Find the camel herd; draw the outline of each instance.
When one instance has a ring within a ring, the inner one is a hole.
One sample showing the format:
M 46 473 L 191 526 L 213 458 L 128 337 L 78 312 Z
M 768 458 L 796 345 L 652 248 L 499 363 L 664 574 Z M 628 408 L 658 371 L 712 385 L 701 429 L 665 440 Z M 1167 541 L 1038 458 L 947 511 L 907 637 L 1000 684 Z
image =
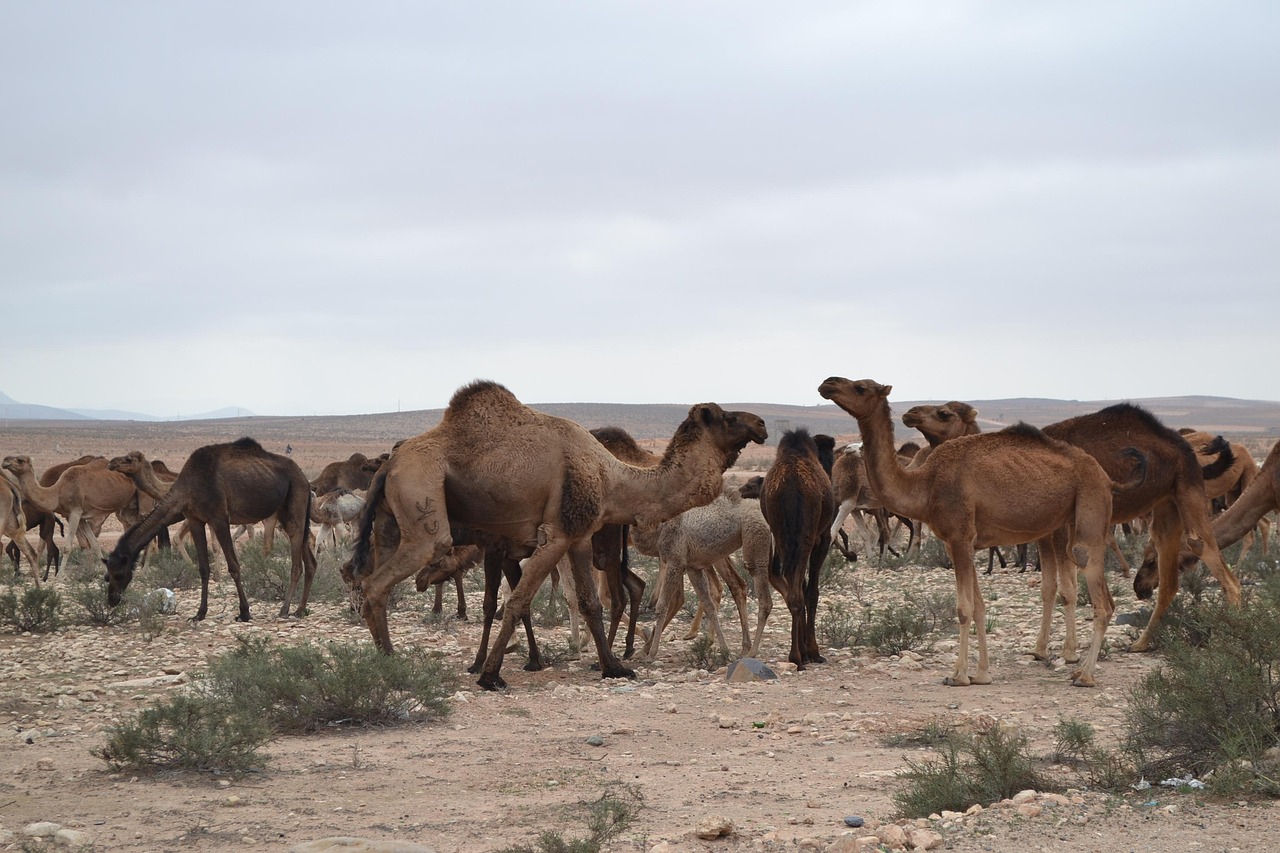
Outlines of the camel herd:
M 1246 449 L 1209 434 L 1171 430 L 1143 408 L 1125 403 L 1038 429 L 1024 424 L 983 434 L 972 406 L 960 402 L 912 408 L 901 420 L 922 432 L 928 446 L 894 447 L 888 385 L 831 376 L 817 390 L 856 420 L 862 446 L 836 452 L 833 439 L 798 428 L 782 434 L 771 469 L 742 488 L 727 488 L 724 475 L 747 444 L 766 441 L 765 423 L 756 415 L 705 403 L 693 406 L 660 457 L 647 453 L 617 427 L 595 430 L 527 408 L 500 384 L 479 380 L 456 391 L 439 425 L 373 460 L 359 454 L 329 465 L 311 482 L 291 458 L 268 452 L 250 438 L 198 448 L 177 473 L 135 452 L 110 460 L 88 457 L 35 474 L 29 456 L 5 456 L 0 484 L 0 526 L 15 566 L 25 557 L 37 584 L 61 558 L 53 533 L 63 518 L 65 542 L 102 554 L 97 537 L 107 516 L 115 513 L 127 528 L 105 560 L 108 602 L 118 605 L 143 551 L 178 522 L 194 544 L 203 584 L 197 620 L 206 617 L 210 560 L 206 529 L 212 529 L 238 593 L 240 621 L 250 619 L 231 527 L 262 522 L 289 537 L 292 573 L 279 615 L 304 614 L 321 544 L 336 544 L 339 526 L 354 521 L 357 529 L 343 576 L 377 647 L 393 652 L 386 607 L 393 588 L 412 574 L 420 591 L 444 583 L 474 564 L 485 566 L 484 631 L 472 670 L 486 689 L 501 689 L 503 656 L 519 619 L 526 629 L 532 670 L 542 666 L 528 613 L 533 594 L 556 572 L 593 641 L 603 677 L 630 677 L 644 582 L 629 566 L 629 548 L 660 558 L 655 620 L 637 660 L 654 660 L 665 628 L 683 601 L 686 575 L 699 597 L 698 617 L 727 653 L 716 606 L 721 586 L 729 589 L 742 621 L 742 654 L 758 655 L 774 589 L 792 616 L 789 658 L 799 669 L 823 662 L 816 636 L 820 571 L 832 546 L 852 556 L 842 524 L 849 515 L 876 519 L 882 551 L 894 516 L 910 526 L 909 550 L 926 529 L 943 543 L 955 574 L 959 640 L 950 686 L 990 683 L 984 608 L 974 550 L 1037 543 L 1041 564 L 1042 620 L 1033 655 L 1046 660 L 1056 600 L 1065 606 L 1064 658 L 1074 663 L 1073 684 L 1094 686 L 1097 660 L 1115 606 L 1103 574 L 1104 557 L 1114 526 L 1146 519 L 1151 541 L 1134 583 L 1140 597 L 1158 596 L 1149 623 L 1130 649 L 1143 652 L 1178 589 L 1179 571 L 1203 560 L 1232 605 L 1240 601 L 1240 585 L 1219 549 L 1261 530 L 1265 548 L 1268 514 L 1280 508 L 1280 443 L 1259 468 Z M 1081 655 L 1075 636 L 1076 575 L 1083 568 L 1094 615 L 1087 649 Z M 746 585 L 729 556 L 740 550 L 758 604 L 754 637 L 749 629 Z M 491 643 L 502 579 L 511 590 Z M 621 659 L 612 650 L 624 613 L 628 622 Z M 39 550 L 26 540 L 30 529 L 39 529 Z M 608 600 L 611 621 L 606 632 L 601 598 Z M 976 665 L 970 664 L 970 632 L 976 637 Z M 1230 505 L 1213 516 L 1215 498 Z

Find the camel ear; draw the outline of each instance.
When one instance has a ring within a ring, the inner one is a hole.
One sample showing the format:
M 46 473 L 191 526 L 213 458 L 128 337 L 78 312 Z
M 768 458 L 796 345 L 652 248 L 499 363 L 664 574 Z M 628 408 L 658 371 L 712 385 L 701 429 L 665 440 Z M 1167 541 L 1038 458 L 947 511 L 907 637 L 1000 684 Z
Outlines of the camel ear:
M 893 385 L 878 385 L 877 390 L 878 394 L 883 397 L 887 397 L 891 393 Z
M 723 410 L 717 405 L 713 403 L 697 404 L 690 413 L 697 421 L 705 426 L 710 426 L 725 419 Z

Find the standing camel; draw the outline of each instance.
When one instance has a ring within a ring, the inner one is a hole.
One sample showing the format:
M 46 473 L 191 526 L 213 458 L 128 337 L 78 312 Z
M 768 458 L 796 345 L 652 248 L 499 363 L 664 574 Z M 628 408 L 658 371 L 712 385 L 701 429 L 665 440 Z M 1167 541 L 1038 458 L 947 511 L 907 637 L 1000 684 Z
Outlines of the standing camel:
M 783 432 L 773 464 L 764 476 L 760 499 L 760 508 L 773 535 L 774 546 L 769 575 L 770 583 L 783 595 L 791 615 L 791 642 L 789 660 L 802 671 L 808 663 L 824 663 L 816 639 L 816 616 L 821 568 L 830 548 L 832 523 L 835 515 L 835 501 L 830 478 L 820 461 L 818 445 L 808 431 L 802 428 Z
M 1113 480 L 1123 480 L 1126 464 L 1125 448 L 1134 447 L 1147 458 L 1147 475 L 1140 487 L 1117 493 L 1112 509 L 1112 526 L 1151 513 L 1150 538 L 1156 547 L 1159 594 L 1151 617 L 1139 638 L 1130 647 L 1130 651 L 1147 651 L 1155 631 L 1178 590 L 1178 556 L 1185 532 L 1192 550 L 1206 563 L 1220 584 L 1229 604 L 1239 604 L 1241 584 L 1222 559 L 1212 528 L 1204 482 L 1232 465 L 1233 458 L 1229 448 L 1224 448 L 1218 464 L 1203 468 L 1189 442 L 1144 409 L 1127 402 L 1043 427 L 1045 434 L 1079 447 L 1094 457 Z M 1151 588 L 1144 583 L 1150 577 L 1140 574 L 1135 579 L 1134 590 L 1140 598 L 1150 598 Z
M 109 470 L 107 459 L 96 458 L 84 464 L 74 464 L 67 468 L 50 487 L 41 486 L 36 476 L 29 456 L 6 456 L 2 466 L 17 478 L 24 497 L 38 509 L 63 515 L 68 521 L 66 532 L 69 553 L 77 547 L 82 535 L 96 555 L 102 556 L 97 537 L 107 517 L 132 504 L 136 496 L 136 489 L 128 477 Z
M 1097 658 L 1114 606 L 1103 576 L 1106 535 L 1112 510 L 1112 480 L 1091 455 L 1023 423 L 999 432 L 962 437 L 937 446 L 921 466 L 904 470 L 895 459 L 892 419 L 888 399 L 891 387 L 872 381 L 830 377 L 819 386 L 819 393 L 856 418 L 863 439 L 869 479 L 881 500 L 894 511 L 926 523 L 944 543 L 956 574 L 959 645 L 955 669 L 947 685 L 990 684 L 984 606 L 973 559 L 975 549 L 1038 540 L 1046 564 L 1041 583 L 1042 609 L 1041 628 L 1034 654 L 1041 659 L 1048 659 L 1048 639 L 1057 589 L 1061 585 L 1066 605 L 1065 658 L 1075 658 L 1076 566 L 1084 566 L 1094 612 L 1092 644 L 1079 669 L 1071 675 L 1075 686 L 1093 686 Z M 969 673 L 968 647 L 971 624 L 978 638 L 977 672 Z
M 133 567 L 141 550 L 164 528 L 186 517 L 196 549 L 202 584 L 201 603 L 193 621 L 203 620 L 207 612 L 210 562 L 205 525 L 211 527 L 224 553 L 228 571 L 236 586 L 239 602 L 237 621 L 250 621 L 250 609 L 240 576 L 241 567 L 234 548 L 230 525 L 255 523 L 271 517 L 276 518 L 290 540 L 292 573 L 279 616 L 286 616 L 299 579 L 305 575 L 297 616 L 304 614 L 317 562 L 308 542 L 309 527 L 310 486 L 299 466 L 289 457 L 267 452 L 252 438 L 242 438 L 232 443 L 207 445 L 192 452 L 177 477 L 149 515 L 126 530 L 107 559 L 108 602 L 115 607 L 133 577 Z
M 581 609 L 596 646 L 603 677 L 635 676 L 612 653 L 603 630 L 599 600 L 592 590 L 592 535 L 604 524 L 658 524 L 689 508 L 711 502 L 721 491 L 722 475 L 749 441 L 762 442 L 767 434 L 762 419 L 750 413 L 726 411 L 714 403 L 695 405 L 677 430 L 657 467 L 643 470 L 619 461 L 581 425 L 526 408 L 505 386 L 479 380 L 456 391 L 438 426 L 403 443 L 374 477 L 351 560 L 363 594 L 362 614 L 379 649 L 393 651 L 385 613 L 389 594 L 395 584 L 442 556 L 452 544 L 451 524 L 477 528 L 499 536 L 511 545 L 511 557 L 524 558 L 522 576 L 505 607 L 501 631 L 485 662 L 478 684 L 489 690 L 506 686 L 499 675 L 504 651 L 519 617 L 527 612 L 534 594 L 565 554 L 569 555 Z
M 26 556 L 31 566 L 32 577 L 36 587 L 40 584 L 38 556 L 26 538 L 27 523 L 22 507 L 22 495 L 17 482 L 11 478 L 7 472 L 0 472 L 0 535 L 8 536 L 13 546 Z M 18 566 L 15 562 L 15 579 L 18 575 Z

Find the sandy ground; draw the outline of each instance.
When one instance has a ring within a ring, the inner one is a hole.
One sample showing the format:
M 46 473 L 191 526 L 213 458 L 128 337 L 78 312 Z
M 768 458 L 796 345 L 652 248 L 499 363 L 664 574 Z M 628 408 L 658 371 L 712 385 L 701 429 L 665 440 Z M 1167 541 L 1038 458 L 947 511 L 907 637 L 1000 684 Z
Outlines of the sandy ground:
M 954 639 L 945 637 L 931 650 L 898 658 L 832 649 L 826 663 L 796 674 L 784 663 L 790 622 L 777 601 L 762 656 L 781 676 L 768 684 L 728 684 L 723 673 L 691 669 L 683 615 L 672 627 L 658 663 L 639 667 L 635 681 L 602 681 L 585 660 L 566 661 L 538 674 L 522 672 L 523 650 L 508 655 L 503 674 L 511 688 L 502 694 L 481 692 L 464 670 L 475 653 L 479 624 L 431 617 L 423 598 L 409 595 L 392 619 L 396 643 L 441 650 L 461 677 L 452 715 L 442 721 L 280 738 L 268 746 L 269 768 L 236 779 L 204 774 L 118 775 L 88 751 L 104 741 L 104 730 L 181 685 L 122 687 L 127 680 L 196 672 L 241 634 L 267 634 L 285 642 L 324 638 L 370 641 L 338 604 L 320 605 L 305 619 L 277 620 L 270 602 L 255 602 L 253 623 L 236 624 L 233 591 L 225 580 L 216 585 L 208 619 L 195 627 L 186 620 L 198 604 L 198 590 L 179 590 L 179 612 L 149 641 L 135 627 L 67 627 L 51 635 L 0 634 L 0 831 L 9 849 L 24 849 L 24 826 L 45 820 L 85 833 L 97 849 L 214 851 L 256 846 L 275 850 L 334 834 L 417 842 L 439 851 L 491 851 L 532 840 L 544 829 L 575 836 L 584 832 L 583 804 L 615 786 L 635 786 L 645 801 L 635 824 L 609 850 L 673 850 L 822 849 L 870 831 L 848 829 L 843 819 L 861 815 L 872 828 L 892 821 L 897 772 L 931 753 L 890 741 L 936 720 L 970 727 L 994 720 L 1021 728 L 1041 755 L 1052 751 L 1054 724 L 1067 717 L 1090 721 L 1104 744 L 1117 739 L 1128 690 L 1160 657 L 1125 654 L 1126 628 L 1109 627 L 1110 656 L 1100 664 L 1098 689 L 1072 688 L 1062 661 L 1047 667 L 1027 657 L 1038 619 L 1038 576 L 1009 569 L 981 580 L 995 624 L 992 643 L 994 685 L 951 689 L 941 684 L 954 663 Z M 1061 803 L 1035 798 L 1021 813 L 1009 805 L 968 817 L 924 822 L 949 849 L 965 851 L 1259 851 L 1280 849 L 1280 822 L 1273 804 L 1217 802 L 1159 787 L 1122 798 L 1072 788 Z M 952 590 L 952 573 L 935 568 L 888 569 L 858 563 L 824 591 L 823 601 L 853 607 L 899 598 L 904 590 Z M 710 842 L 692 833 L 709 816 L 731 820 L 733 834 Z M 567 648 L 566 628 L 539 628 L 541 641 Z M 334 456 L 328 447 L 303 465 L 311 475 Z M 1080 783 L 1066 767 L 1045 767 L 1066 786 Z M 1131 591 L 1123 584 L 1119 612 L 1135 609 Z M 301 442 L 294 453 L 306 461 L 312 452 Z M 110 456 L 130 447 L 101 447 Z M 1091 612 L 1080 608 L 1082 630 Z

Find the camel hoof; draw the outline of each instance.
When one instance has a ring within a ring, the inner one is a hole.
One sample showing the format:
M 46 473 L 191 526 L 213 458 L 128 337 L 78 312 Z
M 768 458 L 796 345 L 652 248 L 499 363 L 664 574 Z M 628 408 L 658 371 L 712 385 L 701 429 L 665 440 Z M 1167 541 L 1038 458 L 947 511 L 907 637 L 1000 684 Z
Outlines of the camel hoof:
M 1078 687 L 1096 687 L 1096 683 L 1093 677 L 1086 674 L 1081 670 L 1077 670 L 1072 673 L 1072 685 Z
M 970 685 L 970 679 L 967 677 L 961 678 L 954 676 L 950 676 L 944 678 L 942 683 L 946 686 L 953 687 L 966 687 Z
M 602 669 L 602 678 L 620 678 L 635 679 L 637 675 L 635 671 L 619 664 L 615 664 Z
M 1144 638 L 1141 638 L 1133 642 L 1129 647 L 1128 651 L 1140 653 L 1149 651 L 1150 646 L 1150 642 Z
M 1047 663 L 1051 660 L 1051 658 L 1048 653 L 1033 649 L 1028 652 L 1034 660 Z
M 507 684 L 504 679 L 497 675 L 491 677 L 487 674 L 481 676 L 477 683 L 481 688 L 487 691 L 497 691 L 507 689 Z
M 1070 655 L 1064 655 L 1064 662 L 1072 664 L 1079 663 L 1080 659 L 1080 655 L 1077 653 Z
M 529 672 L 539 672 L 546 668 L 546 664 L 540 659 L 531 659 L 524 665 L 523 670 Z
M 979 672 L 970 677 L 970 684 L 975 685 L 988 685 L 992 683 L 992 678 L 988 672 Z

